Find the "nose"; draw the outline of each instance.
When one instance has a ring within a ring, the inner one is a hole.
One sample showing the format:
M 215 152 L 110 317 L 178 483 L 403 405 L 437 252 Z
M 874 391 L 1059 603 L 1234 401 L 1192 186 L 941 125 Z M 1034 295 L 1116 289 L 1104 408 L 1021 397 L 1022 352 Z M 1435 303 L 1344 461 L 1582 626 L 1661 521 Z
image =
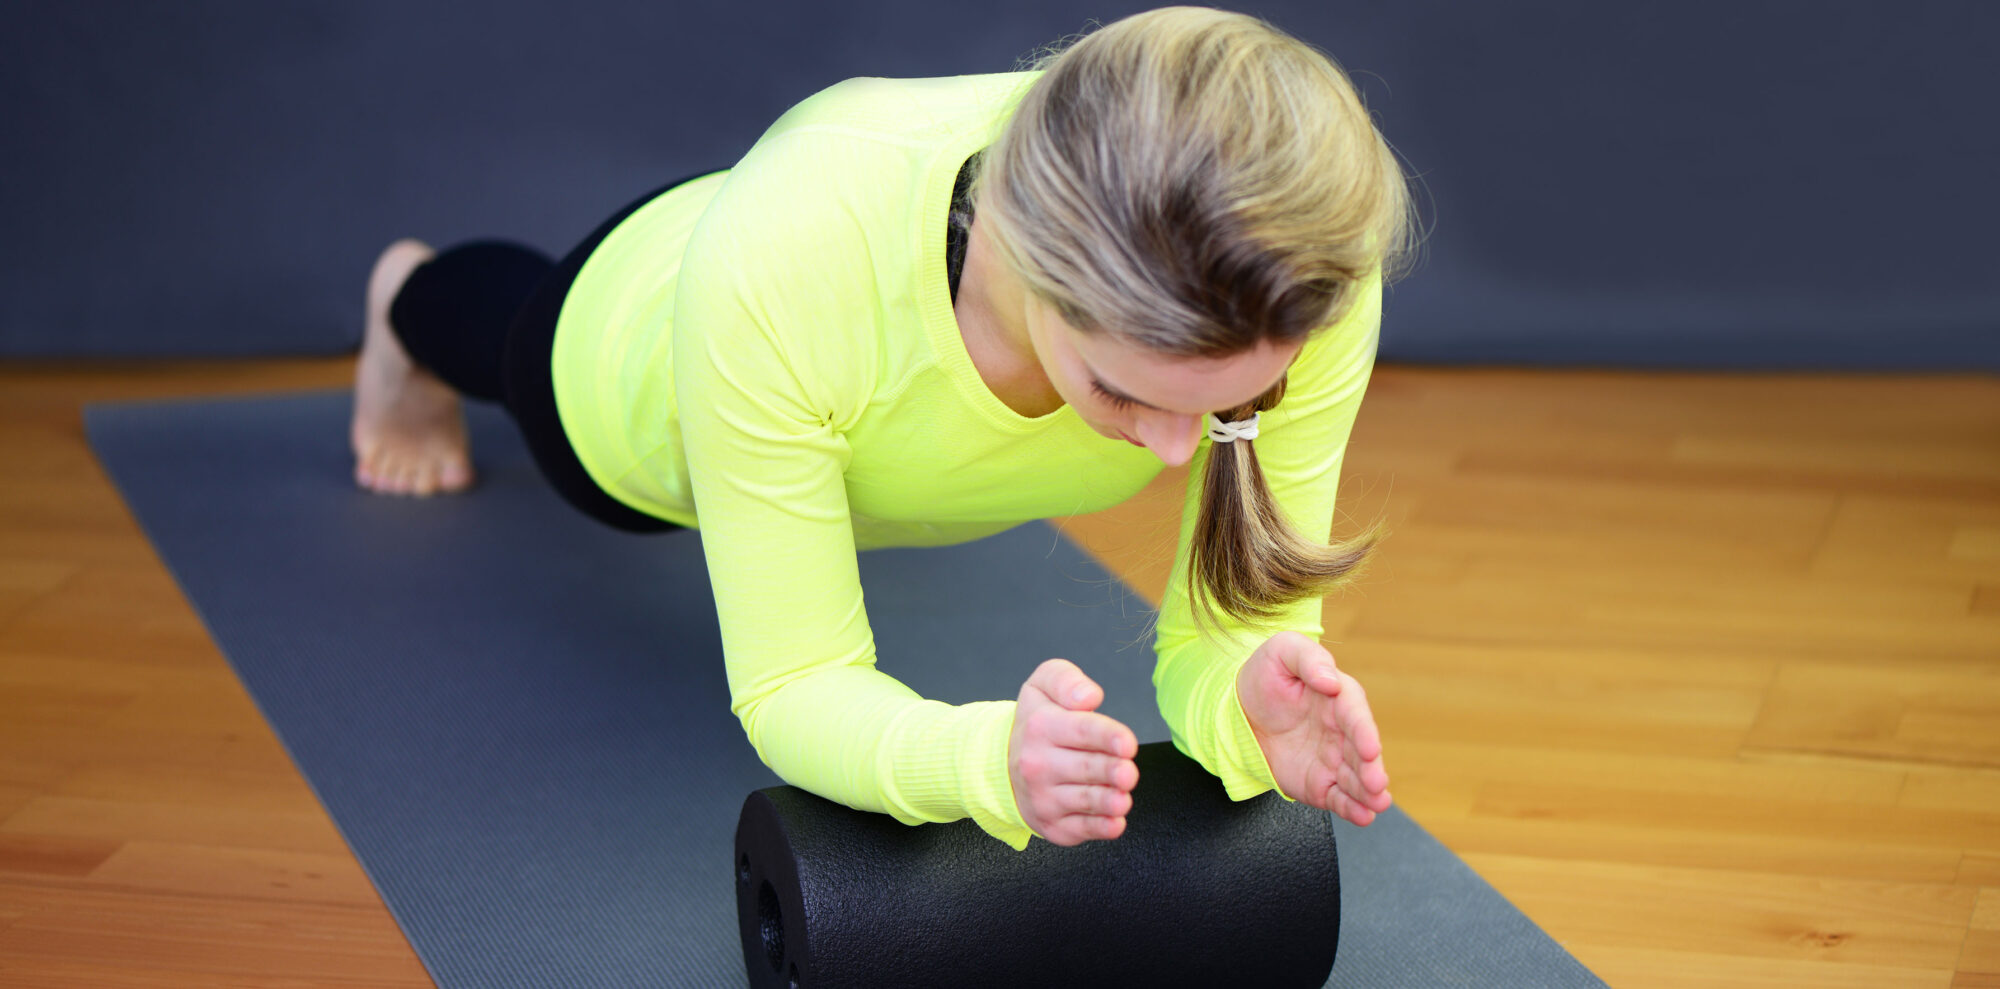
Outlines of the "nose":
M 1136 438 L 1157 456 L 1168 467 L 1180 466 L 1190 460 L 1199 440 L 1200 416 L 1157 414 L 1141 417 L 1136 426 Z

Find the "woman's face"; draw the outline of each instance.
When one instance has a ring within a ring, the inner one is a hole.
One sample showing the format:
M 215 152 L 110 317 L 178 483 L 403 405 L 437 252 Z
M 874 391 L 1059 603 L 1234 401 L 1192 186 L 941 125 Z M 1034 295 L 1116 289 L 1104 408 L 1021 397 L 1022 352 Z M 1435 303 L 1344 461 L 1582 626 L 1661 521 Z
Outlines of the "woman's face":
M 1164 355 L 1105 333 L 1086 333 L 1070 327 L 1055 308 L 1035 298 L 1027 308 L 1027 331 L 1044 372 L 1062 400 L 1098 433 L 1150 449 L 1168 467 L 1188 462 L 1205 430 L 1204 414 L 1247 404 L 1276 384 L 1302 347 L 1262 343 L 1252 350 L 1222 357 L 1188 357 Z

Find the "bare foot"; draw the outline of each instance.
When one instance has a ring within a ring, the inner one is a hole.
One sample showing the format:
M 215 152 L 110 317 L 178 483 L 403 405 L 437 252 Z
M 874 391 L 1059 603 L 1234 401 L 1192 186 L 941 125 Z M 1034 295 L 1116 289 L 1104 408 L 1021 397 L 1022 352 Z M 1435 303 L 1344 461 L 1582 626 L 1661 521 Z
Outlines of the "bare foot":
M 355 480 L 360 487 L 380 493 L 426 496 L 436 493 L 464 490 L 473 480 L 461 403 L 456 391 L 413 362 L 389 326 L 389 305 L 412 271 L 436 254 L 429 246 L 412 238 L 391 243 L 374 265 L 367 292 L 365 333 L 357 371 L 351 442 L 356 459 Z

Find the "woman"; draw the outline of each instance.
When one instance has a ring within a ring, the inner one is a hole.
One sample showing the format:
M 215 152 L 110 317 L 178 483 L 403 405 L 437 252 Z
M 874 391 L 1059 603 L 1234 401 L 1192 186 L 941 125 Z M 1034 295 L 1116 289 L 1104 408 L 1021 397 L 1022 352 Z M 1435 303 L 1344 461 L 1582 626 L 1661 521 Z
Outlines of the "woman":
M 1317 52 L 1253 18 L 1200 8 L 1166 8 L 1117 21 L 1022 73 L 918 80 L 849 79 L 788 110 L 734 168 L 673 184 L 613 217 L 558 265 L 511 245 L 478 242 L 435 255 L 414 240 L 392 245 L 374 271 L 353 428 L 357 482 L 376 492 L 458 491 L 472 481 L 457 393 L 504 401 L 552 484 L 582 510 L 621 529 L 702 529 L 735 711 L 763 760 L 793 785 L 910 823 L 968 818 L 1019 850 L 1033 834 L 1062 845 L 1120 836 L 1137 779 L 1133 732 L 1096 711 L 1103 692 L 1067 660 L 1043 662 L 1013 701 L 950 705 L 925 700 L 877 670 L 855 562 L 856 548 L 964 542 L 1033 519 L 1099 510 L 1133 495 L 1165 465 L 1194 464 L 1174 572 L 1158 624 L 1157 698 L 1177 744 L 1243 799 L 1273 788 L 1365 826 L 1391 803 L 1379 739 L 1362 690 L 1318 644 L 1320 596 L 1358 563 L 1367 545 L 1325 546 L 1342 452 L 1373 360 L 1383 278 L 1406 255 L 1408 202 L 1401 173 L 1344 75 Z

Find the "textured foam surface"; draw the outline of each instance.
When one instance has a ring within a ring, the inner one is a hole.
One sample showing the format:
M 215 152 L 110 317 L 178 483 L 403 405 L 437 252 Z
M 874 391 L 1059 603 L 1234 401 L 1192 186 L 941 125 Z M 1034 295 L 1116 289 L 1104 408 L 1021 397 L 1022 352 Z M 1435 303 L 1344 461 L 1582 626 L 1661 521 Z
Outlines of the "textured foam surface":
M 696 533 L 634 536 L 611 531 L 568 509 L 540 481 L 506 420 L 489 408 L 470 415 L 481 484 L 470 496 L 419 501 L 369 496 L 350 487 L 345 394 L 93 407 L 86 418 L 91 442 L 209 630 L 316 792 L 440 987 L 742 985 L 746 977 L 736 914 L 731 842 L 748 792 L 780 782 L 757 759 L 729 710 L 713 610 Z M 1070 657 L 1106 687 L 1105 711 L 1131 725 L 1143 743 L 1167 738 L 1151 698 L 1144 604 L 1046 526 L 1032 525 L 963 547 L 863 553 L 862 571 L 884 668 L 926 696 L 952 702 L 1012 697 L 1041 658 Z M 1597 986 L 1601 983 L 1398 809 L 1363 830 L 1336 821 L 1345 914 L 1333 986 Z
M 791 786 L 760 789 L 746 801 L 736 834 L 737 898 L 747 966 L 754 989 L 932 989 L 1012 989 L 1061 983 L 1082 986 L 1256 986 L 1265 989 L 1320 989 L 1334 965 L 1342 901 L 1331 815 L 1268 792 L 1243 802 L 1231 802 L 1221 782 L 1167 740 L 1140 745 L 1135 760 L 1141 779 L 1121 838 L 1063 847 L 1036 840 L 1019 852 L 994 841 L 969 820 L 911 829 L 883 815 L 854 810 Z

